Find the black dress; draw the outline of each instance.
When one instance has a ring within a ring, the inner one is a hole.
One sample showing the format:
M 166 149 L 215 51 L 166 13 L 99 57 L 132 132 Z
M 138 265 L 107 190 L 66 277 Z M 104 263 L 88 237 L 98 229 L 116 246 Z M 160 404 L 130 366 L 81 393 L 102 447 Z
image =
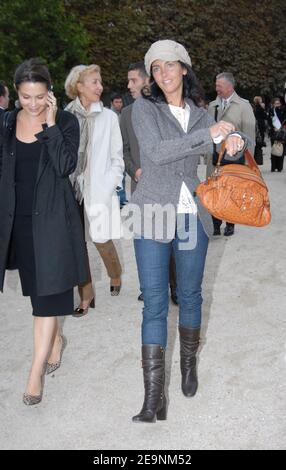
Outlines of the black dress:
M 33 309 L 33 315 L 45 317 L 54 316 L 68 315 L 73 313 L 73 288 L 67 291 L 59 294 L 47 296 L 38 296 L 37 291 L 32 226 L 32 215 L 34 192 L 37 177 L 39 160 L 41 151 L 41 144 L 37 141 L 30 143 L 25 143 L 16 139 L 16 169 L 15 173 L 16 193 L 16 206 L 14 223 L 11 241 L 14 249 L 22 287 L 23 295 L 30 296 Z

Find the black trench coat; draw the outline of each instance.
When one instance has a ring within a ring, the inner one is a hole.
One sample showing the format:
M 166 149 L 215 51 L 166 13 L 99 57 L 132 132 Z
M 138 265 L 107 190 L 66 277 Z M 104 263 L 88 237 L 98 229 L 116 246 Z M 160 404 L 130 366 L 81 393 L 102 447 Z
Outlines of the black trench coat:
M 32 218 L 34 250 L 35 257 L 37 293 L 40 296 L 58 294 L 89 280 L 88 264 L 82 224 L 77 203 L 75 199 L 69 176 L 75 169 L 77 162 L 77 156 L 79 141 L 79 126 L 76 117 L 66 111 L 58 111 L 55 126 L 45 128 L 35 136 L 42 144 L 39 166 L 34 195 Z M 4 278 L 6 269 L 17 269 L 17 263 L 10 243 L 15 211 L 15 203 L 16 123 L 17 109 L 0 120 L 0 289 L 3 293 Z

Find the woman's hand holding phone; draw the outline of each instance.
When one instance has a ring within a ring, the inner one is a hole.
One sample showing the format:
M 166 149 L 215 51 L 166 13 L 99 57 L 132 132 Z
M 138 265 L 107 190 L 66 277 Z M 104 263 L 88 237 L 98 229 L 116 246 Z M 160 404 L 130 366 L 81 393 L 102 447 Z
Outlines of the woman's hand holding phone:
M 50 91 L 52 90 L 48 91 L 47 100 L 46 123 L 49 128 L 50 127 L 54 125 L 55 125 L 55 121 L 57 110 L 57 102 L 55 97 L 52 91 Z

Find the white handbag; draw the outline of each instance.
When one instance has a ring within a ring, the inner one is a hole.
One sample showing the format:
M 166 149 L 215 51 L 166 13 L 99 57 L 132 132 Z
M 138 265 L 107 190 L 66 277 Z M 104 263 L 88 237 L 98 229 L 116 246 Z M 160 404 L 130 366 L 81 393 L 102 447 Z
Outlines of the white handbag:
M 282 142 L 274 141 L 273 145 L 271 147 L 271 155 L 278 157 L 282 157 L 283 156 L 283 152 L 284 148 L 283 149 L 283 144 Z
M 272 124 L 275 129 L 279 130 L 281 127 L 281 123 L 276 113 L 275 109 L 274 108 L 274 113 L 272 117 Z

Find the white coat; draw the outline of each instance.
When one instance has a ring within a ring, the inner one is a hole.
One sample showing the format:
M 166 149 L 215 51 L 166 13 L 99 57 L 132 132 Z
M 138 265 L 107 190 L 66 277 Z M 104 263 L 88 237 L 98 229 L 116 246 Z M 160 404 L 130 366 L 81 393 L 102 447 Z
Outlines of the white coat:
M 93 242 L 102 243 L 112 239 L 120 238 L 121 234 L 121 224 L 119 200 L 116 191 L 117 186 L 121 187 L 122 183 L 124 168 L 122 139 L 118 119 L 115 113 L 109 109 L 103 107 L 102 102 L 93 104 L 90 110 L 92 112 L 96 112 L 92 134 L 90 141 L 91 148 L 88 154 L 89 156 L 84 174 L 84 203 L 89 235 Z

